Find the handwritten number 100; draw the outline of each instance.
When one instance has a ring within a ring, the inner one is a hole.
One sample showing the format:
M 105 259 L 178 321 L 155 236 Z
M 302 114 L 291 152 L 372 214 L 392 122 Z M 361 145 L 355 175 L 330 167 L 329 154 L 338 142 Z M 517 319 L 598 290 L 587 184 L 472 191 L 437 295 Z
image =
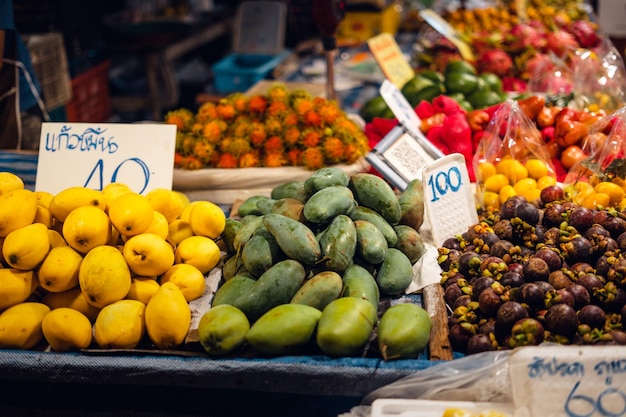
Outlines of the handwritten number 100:
M 460 170 L 456 167 L 451 167 L 447 172 L 441 171 L 437 172 L 436 174 L 429 177 L 428 184 L 431 188 L 433 198 L 430 200 L 433 202 L 437 201 L 449 191 L 456 192 L 459 190 L 462 183 Z
M 117 182 L 120 171 L 126 164 L 136 164 L 140 168 L 144 178 L 144 183 L 142 188 L 136 192 L 142 193 L 146 188 L 150 180 L 150 171 L 144 161 L 138 158 L 128 158 L 120 163 L 113 172 L 110 182 Z M 87 179 L 84 186 L 87 187 L 94 179 L 94 175 L 98 176 L 96 180 L 99 186 L 94 188 L 101 190 L 103 189 L 104 183 L 103 173 L 104 169 L 104 162 L 101 158 L 96 164 Z M 123 177 L 121 180 L 124 181 Z
M 567 415 L 571 417 L 589 417 L 594 415 L 597 411 L 598 415 L 609 417 L 618 417 L 626 415 L 626 394 L 611 386 L 598 395 L 597 399 L 594 399 L 588 396 L 580 394 L 575 394 L 580 384 L 579 380 L 574 386 L 568 397 L 564 408 Z M 573 401 L 579 401 L 589 406 L 590 410 L 588 413 L 577 413 L 572 410 L 573 407 L 571 403 Z M 616 410 L 612 411 L 605 408 L 605 401 L 610 401 L 604 397 L 612 395 L 613 399 L 610 403 L 612 405 L 621 400 L 621 404 L 617 408 L 621 407 L 621 410 Z

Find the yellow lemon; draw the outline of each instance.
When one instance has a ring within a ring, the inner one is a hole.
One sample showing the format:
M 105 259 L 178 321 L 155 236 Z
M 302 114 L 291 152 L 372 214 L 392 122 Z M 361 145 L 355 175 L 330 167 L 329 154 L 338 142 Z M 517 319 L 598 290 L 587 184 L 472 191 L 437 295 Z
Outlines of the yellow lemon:
M 41 264 L 37 272 L 37 276 L 40 286 L 46 290 L 52 292 L 62 292 L 78 286 L 78 277 L 80 265 L 83 259 L 82 255 L 72 248 L 68 246 L 60 246 L 51 249 Z
M 142 233 L 129 238 L 124 244 L 123 249 L 123 255 L 130 269 L 135 275 L 146 276 L 159 276 L 169 269 L 174 264 L 174 250 L 170 244 L 162 238 L 157 235 L 150 233 Z
M 180 196 L 175 192 L 166 188 L 156 188 L 149 191 L 146 196 L 154 210 L 159 212 L 164 215 L 169 223 L 176 219 L 180 214 L 182 212 L 184 203 Z
M 204 236 L 213 239 L 218 238 L 225 228 L 226 218 L 224 211 L 217 205 L 209 201 L 199 201 L 193 208 L 190 214 L 189 220 L 195 235 Z
M 193 229 L 190 223 L 186 220 L 181 219 L 177 219 L 168 224 L 168 234 L 166 240 L 175 247 L 182 241 L 187 238 L 194 235 Z
M 486 178 L 484 184 L 485 190 L 491 192 L 498 193 L 504 186 L 509 185 L 509 181 L 505 174 L 494 174 Z
M 98 345 L 102 348 L 133 349 L 139 344 L 145 333 L 145 314 L 146 306 L 138 300 L 124 299 L 112 303 L 102 308 L 97 317 L 93 327 L 93 333 L 94 339 Z
M 86 349 L 91 344 L 92 338 L 92 326 L 90 321 L 85 315 L 78 311 L 70 308 L 59 308 L 51 311 L 44 316 L 42 323 L 42 331 L 44 337 L 52 349 L 59 352 L 64 352 L 76 349 Z
M 2 247 L 2 254 L 7 263 L 13 268 L 23 270 L 33 270 L 42 262 L 50 250 L 50 244 L 48 230 L 46 226 L 40 223 L 33 223 L 13 231 L 5 237 Z
M 106 208 L 106 202 L 103 197 L 101 191 L 84 187 L 77 186 L 64 189 L 53 196 L 49 203 L 48 207 L 54 218 L 60 222 L 64 222 L 69 213 L 76 208 L 82 206 L 94 206 L 99 208 L 104 211 Z
M 92 322 L 94 322 L 101 308 L 99 308 L 87 303 L 86 299 L 82 293 L 80 288 L 78 286 L 62 292 L 51 292 L 45 295 L 40 301 L 51 308 L 52 310 L 63 307 L 71 308 L 82 313 Z
M 153 220 L 149 228 L 143 233 L 151 233 L 159 236 L 165 241 L 169 233 L 169 225 L 165 216 L 161 213 L 157 211 L 153 211 Z
M 11 232 L 22 227 L 33 223 L 37 210 L 37 200 L 34 192 L 27 189 L 20 189 L 10 191 L 6 193 L 0 194 L 0 237 L 5 237 Z
M 549 170 L 547 164 L 543 161 L 539 159 L 534 158 L 526 161 L 526 163 L 524 164 L 529 176 L 537 180 L 542 177 L 549 175 Z
M 24 183 L 22 179 L 17 175 L 10 172 L 4 171 L 0 173 L 0 195 L 4 194 L 10 191 L 24 189 Z
M 136 193 L 127 193 L 116 198 L 110 205 L 108 211 L 109 217 L 111 222 L 120 233 L 125 236 L 133 236 L 145 232 L 150 226 L 153 220 L 152 207 L 148 199 L 143 195 Z
M 122 253 L 115 247 L 103 245 L 94 248 L 85 255 L 79 269 L 79 285 L 88 303 L 97 307 L 101 308 L 116 301 L 123 299 L 127 294 L 130 288 L 131 282 L 131 275 L 129 267 Z
M 136 300 L 141 302 L 147 304 L 150 299 L 156 292 L 159 289 L 160 285 L 158 281 L 152 277 L 144 277 L 136 276 L 132 278 L 131 286 L 126 298 Z
M 81 206 L 71 211 L 66 218 L 62 226 L 62 235 L 69 246 L 83 254 L 98 246 L 104 245 L 108 243 L 111 235 L 111 226 L 109 218 L 105 212 L 98 207 L 90 206 Z
M 167 282 L 171 282 L 178 286 L 188 303 L 189 302 L 195 300 L 203 295 L 206 287 L 205 275 L 196 267 L 190 264 L 183 263 L 174 265 L 162 275 L 160 280 L 161 284 Z
M 218 264 L 221 254 L 219 247 L 212 239 L 204 236 L 191 236 L 179 243 L 175 250 L 175 263 L 187 263 L 192 265 L 199 269 L 203 275 L 207 273 Z
M 112 182 L 104 186 L 102 190 L 102 194 L 106 204 L 106 211 L 108 212 L 109 207 L 112 202 L 118 197 L 124 194 L 131 193 L 135 193 L 127 184 L 123 183 L 116 182 Z

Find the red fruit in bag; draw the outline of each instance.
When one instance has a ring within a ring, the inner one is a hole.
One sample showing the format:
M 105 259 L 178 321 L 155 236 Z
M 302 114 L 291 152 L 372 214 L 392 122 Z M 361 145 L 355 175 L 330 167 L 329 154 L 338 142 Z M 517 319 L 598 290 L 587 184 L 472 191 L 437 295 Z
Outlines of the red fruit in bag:
M 445 154 L 451 153 L 448 147 L 442 140 L 441 135 L 444 126 L 433 126 L 425 135 L 428 140 L 435 146 Z
M 475 179 L 472 166 L 473 152 L 472 132 L 464 113 L 457 113 L 447 116 L 447 117 L 442 127 L 441 136 L 441 141 L 448 147 L 449 151 L 448 153 L 460 153 L 464 157 L 470 178 L 473 182 Z
M 435 113 L 443 113 L 447 115 L 451 115 L 457 113 L 465 113 L 465 110 L 461 108 L 457 101 L 450 97 L 445 95 L 439 95 L 432 100 L 432 105 L 434 109 Z
M 424 119 L 432 116 L 436 113 L 433 106 L 430 102 L 426 100 L 423 100 L 418 103 L 418 105 L 414 108 L 415 112 L 420 119 Z

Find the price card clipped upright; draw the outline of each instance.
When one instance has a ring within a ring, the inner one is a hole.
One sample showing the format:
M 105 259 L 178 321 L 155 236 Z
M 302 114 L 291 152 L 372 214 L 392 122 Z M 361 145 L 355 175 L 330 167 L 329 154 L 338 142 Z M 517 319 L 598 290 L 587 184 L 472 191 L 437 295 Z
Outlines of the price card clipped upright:
M 118 182 L 127 184 L 134 192 L 145 193 L 155 188 L 172 188 L 176 130 L 176 126 L 172 124 L 161 124 L 73 123 L 55 123 L 42 124 L 35 189 L 55 194 L 68 187 L 79 186 L 100 190 L 109 183 Z
M 626 346 L 572 346 L 556 345 L 554 346 L 532 346 L 515 349 L 509 359 L 509 375 L 512 387 L 513 401 L 516 411 L 515 415 L 533 417 L 619 417 L 626 416 Z
M 469 226 L 478 222 L 478 218 L 471 184 L 464 157 L 458 153 L 454 153 L 437 160 L 427 165 L 423 170 L 422 180 L 424 187 L 424 203 L 425 213 L 432 230 L 433 240 L 436 246 L 440 247 L 446 239 L 460 233 L 466 232 Z
M 377 170 L 393 185 L 400 190 L 404 190 L 409 182 L 416 178 L 420 178 L 422 168 L 429 163 L 445 155 L 430 142 L 419 129 L 421 121 L 406 99 L 394 84 L 388 80 L 384 80 L 380 89 L 380 93 L 398 120 L 400 125 L 390 131 L 366 156 L 366 160 Z

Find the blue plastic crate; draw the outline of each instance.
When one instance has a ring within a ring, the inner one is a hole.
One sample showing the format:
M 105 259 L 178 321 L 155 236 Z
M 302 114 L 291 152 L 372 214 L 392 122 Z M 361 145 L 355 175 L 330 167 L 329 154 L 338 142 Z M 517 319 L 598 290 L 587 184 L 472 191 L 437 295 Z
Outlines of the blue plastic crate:
M 274 55 L 243 55 L 235 53 L 229 55 L 219 61 L 212 67 L 214 78 L 213 85 L 216 92 L 223 93 L 244 92 L 258 82 L 266 78 L 270 72 L 288 56 L 290 55 L 290 51 L 286 50 L 278 54 Z
M 37 173 L 38 155 L 37 151 L 16 151 L 2 150 L 0 153 L 0 171 L 10 172 L 20 177 L 24 182 L 25 188 L 34 191 Z

